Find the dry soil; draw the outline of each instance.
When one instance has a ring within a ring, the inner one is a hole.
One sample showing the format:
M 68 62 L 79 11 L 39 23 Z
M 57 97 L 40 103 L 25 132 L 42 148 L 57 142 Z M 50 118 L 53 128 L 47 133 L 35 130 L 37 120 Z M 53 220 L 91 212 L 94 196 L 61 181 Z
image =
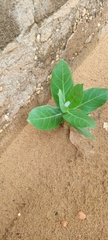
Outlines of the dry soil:
M 54 130 L 46 132 L 37 130 L 28 124 L 14 140 L 2 155 L 0 159 L 0 239 L 5 240 L 19 240 L 17 239 L 27 240 L 108 240 L 108 133 L 103 127 L 104 122 L 108 122 L 108 103 L 93 113 L 93 116 L 97 123 L 96 129 L 92 131 L 95 137 L 95 142 L 82 137 L 78 149 L 69 141 L 69 130 L 61 126 Z M 91 53 L 73 73 L 73 77 L 76 83 L 84 83 L 85 88 L 96 87 L 108 87 L 108 35 L 107 33 Z M 78 217 L 78 211 L 82 210 L 86 215 L 86 219 L 81 221 Z M 69 223 L 65 229 L 61 224 L 61 220 L 65 220 Z

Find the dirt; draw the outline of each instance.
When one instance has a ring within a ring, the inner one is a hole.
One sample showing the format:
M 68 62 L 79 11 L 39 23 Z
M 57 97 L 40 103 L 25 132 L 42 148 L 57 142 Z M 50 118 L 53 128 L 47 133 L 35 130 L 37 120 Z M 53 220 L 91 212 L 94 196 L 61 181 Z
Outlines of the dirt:
M 97 123 L 97 127 L 92 132 L 95 137 L 95 141 L 82 137 L 78 149 L 69 141 L 69 130 L 61 126 L 54 130 L 45 132 L 37 130 L 29 124 L 24 128 L 8 147 L 2 155 L 0 159 L 0 239 L 5 240 L 19 240 L 17 239 L 27 240 L 108 240 L 108 133 L 103 127 L 104 122 L 108 122 L 108 104 L 106 104 L 92 114 Z M 84 83 L 85 88 L 96 87 L 108 87 L 108 35 L 107 33 L 91 53 L 73 73 L 73 77 L 76 83 Z M 86 216 L 85 220 L 79 219 L 78 211 L 83 211 Z M 66 227 L 61 226 L 62 220 L 68 223 Z

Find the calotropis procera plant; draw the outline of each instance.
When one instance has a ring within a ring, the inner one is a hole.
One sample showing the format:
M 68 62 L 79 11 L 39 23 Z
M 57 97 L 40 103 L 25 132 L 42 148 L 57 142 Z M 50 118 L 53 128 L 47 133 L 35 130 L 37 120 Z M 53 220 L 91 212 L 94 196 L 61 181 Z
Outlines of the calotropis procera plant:
M 89 138 L 94 139 L 93 135 L 91 133 L 88 129 L 89 128 L 95 128 L 96 124 L 95 120 L 91 118 L 91 117 L 87 115 L 89 114 L 101 106 L 107 101 L 108 101 L 108 89 L 104 88 L 92 88 L 85 90 L 83 90 L 83 84 L 80 84 L 74 85 L 74 80 L 73 82 L 71 71 L 67 63 L 67 62 L 62 59 L 61 59 L 57 65 L 55 67 L 52 73 L 52 76 L 50 84 L 52 96 L 56 105 L 56 106 L 45 105 L 34 108 L 29 114 L 27 121 L 33 125 L 35 127 L 41 130 L 51 130 L 55 128 L 59 125 L 65 120 L 79 132 L 83 135 Z

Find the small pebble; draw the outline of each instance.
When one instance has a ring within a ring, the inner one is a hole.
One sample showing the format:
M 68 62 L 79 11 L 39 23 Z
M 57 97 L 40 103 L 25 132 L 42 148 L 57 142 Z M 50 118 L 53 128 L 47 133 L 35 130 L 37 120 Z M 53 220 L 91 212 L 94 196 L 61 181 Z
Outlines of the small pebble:
M 82 13 L 82 17 L 84 17 L 86 14 L 87 13 L 86 8 L 84 8 Z
M 8 124 L 6 124 L 5 127 L 6 128 L 10 125 Z
M 50 81 L 50 80 L 52 76 L 53 75 L 49 75 L 47 78 L 47 82 Z
M 75 22 L 73 29 L 75 31 L 77 27 Z
M 38 34 L 36 39 L 38 44 L 40 41 L 40 37 L 41 39 L 40 34 Z
M 8 121 L 9 121 L 9 119 L 8 115 L 4 115 L 5 120 Z
M 100 25 L 102 24 L 98 23 L 98 27 L 102 26 Z
M 34 58 L 35 62 L 37 59 L 37 54 Z
M 90 43 L 92 39 L 92 35 L 91 35 L 86 39 L 85 43 Z
M 52 60 L 51 64 L 54 64 L 54 60 Z
M 68 223 L 68 222 L 64 220 L 60 222 L 62 223 L 61 224 L 64 228 L 67 227 Z
M 58 212 L 55 212 L 56 217 L 58 214 Z
M 40 90 L 42 88 L 38 87 L 36 88 L 36 92 Z
M 21 213 L 18 213 L 19 218 L 21 215 Z
M 106 122 L 104 122 L 103 127 L 108 133 L 108 123 Z
M 4 69 L 6 70 L 2 70 L 4 71 L 2 72 L 4 76 L 8 74 L 8 70 Z
M 36 92 L 39 96 L 40 93 L 40 90 Z
M 76 14 L 76 18 L 78 21 L 79 17 L 79 11 L 77 11 Z
M 77 56 L 79 54 L 77 52 L 73 55 Z
M 81 220 L 85 220 L 86 218 L 86 214 L 84 212 L 80 211 L 78 213 L 78 218 Z
M 89 18 L 90 22 L 92 20 L 92 16 L 90 16 Z
M 59 55 L 56 55 L 56 61 L 59 61 Z
M 40 88 L 41 87 L 41 83 L 38 83 L 37 87 Z

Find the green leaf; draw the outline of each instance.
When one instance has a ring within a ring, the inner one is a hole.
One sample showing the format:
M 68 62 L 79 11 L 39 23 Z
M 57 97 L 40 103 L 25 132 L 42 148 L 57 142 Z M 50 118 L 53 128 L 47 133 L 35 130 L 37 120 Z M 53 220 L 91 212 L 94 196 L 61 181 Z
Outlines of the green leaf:
M 67 108 L 70 103 L 71 102 L 68 102 L 64 103 L 64 100 L 63 95 L 61 90 L 59 89 L 58 95 L 59 97 L 59 106 L 61 110 L 63 113 L 67 111 Z
M 72 110 L 74 109 L 70 110 L 68 108 L 68 111 L 66 113 L 62 114 L 63 118 L 68 122 L 74 127 L 79 127 L 84 128 L 89 127 L 94 128 L 96 125 L 95 121 L 90 117 L 86 115 L 83 111 L 79 110 Z
M 35 127 L 41 130 L 51 130 L 57 127 L 61 123 L 63 118 L 62 117 L 60 110 L 58 107 L 48 106 L 50 105 L 44 105 L 46 106 L 41 106 L 33 109 L 29 114 L 27 121 L 33 125 Z
M 75 108 L 82 103 L 83 97 L 83 84 L 78 84 L 76 85 L 75 85 L 69 93 L 68 97 L 67 98 L 70 102 L 69 109 Z
M 84 93 L 84 97 L 82 102 L 78 108 L 85 112 L 87 114 L 88 114 L 95 110 L 101 106 L 107 101 L 108 101 L 108 89 L 104 88 L 90 88 L 92 89 L 85 90 Z
M 67 63 L 62 59 L 61 59 L 57 65 L 55 67 L 52 73 L 51 83 L 50 87 L 51 85 L 51 90 L 53 98 L 57 106 L 59 106 L 59 100 L 58 93 L 60 88 L 63 94 L 64 102 L 68 101 L 67 100 L 67 97 L 69 93 L 71 88 L 73 87 L 74 83 L 72 79 L 72 74 L 70 69 Z
M 65 112 L 65 106 L 62 92 L 59 88 L 58 96 L 59 98 L 59 106 L 62 112 Z
M 91 139 L 94 140 L 95 139 L 93 135 L 91 134 L 87 128 L 82 128 L 74 127 L 78 132 L 86 137 Z

